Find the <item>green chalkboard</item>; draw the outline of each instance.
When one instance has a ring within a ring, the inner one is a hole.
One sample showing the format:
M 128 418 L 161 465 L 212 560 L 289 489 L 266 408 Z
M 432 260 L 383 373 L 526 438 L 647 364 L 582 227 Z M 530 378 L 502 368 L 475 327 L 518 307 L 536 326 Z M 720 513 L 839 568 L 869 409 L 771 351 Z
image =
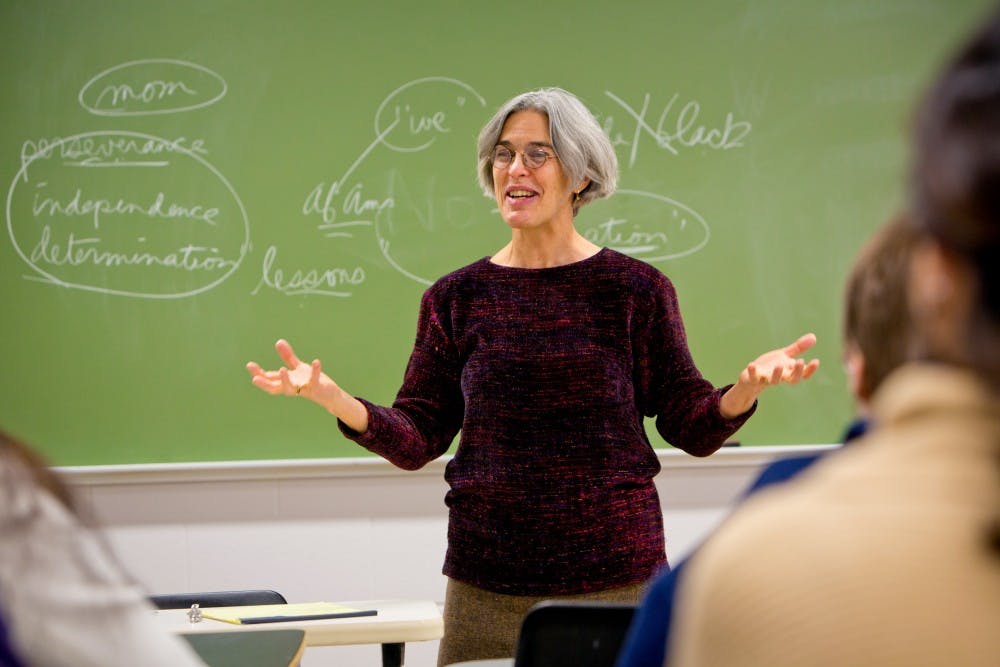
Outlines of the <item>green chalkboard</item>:
M 347 390 L 378 402 L 391 403 L 412 344 L 420 294 L 435 278 L 501 248 L 509 232 L 475 182 L 475 135 L 497 105 L 518 92 L 546 85 L 566 87 L 587 102 L 613 140 L 621 163 L 620 194 L 582 210 L 577 225 L 591 239 L 650 261 L 670 276 L 678 289 L 693 354 L 704 374 L 719 385 L 731 381 L 748 360 L 807 331 L 817 332 L 822 370 L 805 386 L 772 390 L 738 438 L 747 445 L 835 442 L 852 410 L 840 364 L 840 286 L 861 241 L 902 203 L 908 117 L 914 101 L 940 61 L 985 11 L 986 1 L 930 0 L 672 1 L 336 2 L 4 0 L 0 5 L 0 178 L 5 186 L 5 234 L 0 242 L 3 365 L 0 423 L 63 465 L 354 456 L 368 454 L 340 436 L 331 417 L 307 401 L 268 397 L 251 386 L 243 364 L 252 359 L 274 366 L 273 341 L 286 336 L 304 358 L 316 357 Z

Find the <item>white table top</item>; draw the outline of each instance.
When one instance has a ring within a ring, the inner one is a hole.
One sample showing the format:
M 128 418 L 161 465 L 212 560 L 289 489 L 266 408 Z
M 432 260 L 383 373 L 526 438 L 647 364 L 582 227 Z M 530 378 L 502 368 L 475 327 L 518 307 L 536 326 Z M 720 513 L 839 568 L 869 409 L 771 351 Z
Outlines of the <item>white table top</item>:
M 187 616 L 187 609 L 158 610 L 154 614 L 163 628 L 171 632 L 184 634 L 189 633 L 299 628 L 305 631 L 305 646 L 318 646 L 381 643 L 400 643 L 440 639 L 443 634 L 443 619 L 436 603 L 432 601 L 400 600 L 369 600 L 365 601 L 330 601 L 343 606 L 361 610 L 376 609 L 378 615 L 370 616 L 304 621 L 294 621 L 247 625 L 233 624 L 206 618 L 197 623 L 191 623 Z

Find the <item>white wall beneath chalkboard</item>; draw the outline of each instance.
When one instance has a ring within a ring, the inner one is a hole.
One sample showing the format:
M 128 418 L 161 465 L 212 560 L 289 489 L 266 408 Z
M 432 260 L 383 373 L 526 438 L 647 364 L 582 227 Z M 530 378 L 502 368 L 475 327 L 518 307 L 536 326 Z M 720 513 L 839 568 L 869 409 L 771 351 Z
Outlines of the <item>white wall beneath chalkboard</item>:
M 283 593 L 290 602 L 390 598 L 443 600 L 446 580 L 440 572 L 446 545 L 447 512 L 442 499 L 447 489 L 443 476 L 446 459 L 439 459 L 417 472 L 404 472 L 377 458 L 271 461 L 206 464 L 99 466 L 60 469 L 93 509 L 127 568 L 153 593 L 271 587 Z M 674 562 L 688 552 L 725 516 L 731 503 L 766 462 L 776 456 L 814 451 L 828 446 L 782 447 L 725 448 L 708 459 L 696 459 L 676 451 L 658 451 L 663 470 L 657 479 L 666 524 L 668 556 Z M 311 648 L 304 657 L 303 667 L 334 664 L 344 667 L 379 664 L 379 646 Z M 406 663 L 409 667 L 434 667 L 438 642 L 407 644 Z

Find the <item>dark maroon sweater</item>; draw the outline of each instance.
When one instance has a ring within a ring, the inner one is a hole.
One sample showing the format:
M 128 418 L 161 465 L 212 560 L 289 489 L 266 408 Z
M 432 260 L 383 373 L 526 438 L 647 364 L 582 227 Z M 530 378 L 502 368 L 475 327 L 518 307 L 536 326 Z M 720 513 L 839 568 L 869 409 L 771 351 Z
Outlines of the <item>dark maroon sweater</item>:
M 690 356 L 673 285 L 658 269 L 606 247 L 591 258 L 558 268 L 524 269 L 497 266 L 485 258 L 441 278 L 423 295 L 415 344 L 401 387 L 391 409 L 363 401 L 369 412 L 369 429 L 361 435 L 340 424 L 345 435 L 402 468 L 416 469 L 444 453 L 460 429 L 460 443 L 444 474 L 450 487 L 445 500 L 449 510 L 448 548 L 443 571 L 449 577 L 496 592 L 520 595 L 576 594 L 627 585 L 648 579 L 665 560 L 663 521 L 653 478 L 661 469 L 644 429 L 643 416 L 655 416 L 657 429 L 667 442 L 695 456 L 709 456 L 750 416 L 726 421 L 717 410 L 723 388 L 717 389 L 700 374 Z

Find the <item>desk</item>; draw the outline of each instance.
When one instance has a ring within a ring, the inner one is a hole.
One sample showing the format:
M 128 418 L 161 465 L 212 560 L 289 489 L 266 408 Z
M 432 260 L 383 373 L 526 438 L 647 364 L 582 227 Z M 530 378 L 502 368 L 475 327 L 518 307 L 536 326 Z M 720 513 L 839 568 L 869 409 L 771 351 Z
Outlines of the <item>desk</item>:
M 369 600 L 365 601 L 334 601 L 339 605 L 359 609 L 377 609 L 377 615 L 371 616 L 305 621 L 292 621 L 267 624 L 270 629 L 302 629 L 305 633 L 305 647 L 378 643 L 382 645 L 382 667 L 397 667 L 402 666 L 405 642 L 441 639 L 443 632 L 443 619 L 436 603 L 432 601 L 390 600 Z M 262 625 L 240 625 L 207 619 L 190 624 L 186 609 L 155 610 L 157 621 L 165 630 L 186 635 L 204 632 L 236 632 L 262 629 Z

